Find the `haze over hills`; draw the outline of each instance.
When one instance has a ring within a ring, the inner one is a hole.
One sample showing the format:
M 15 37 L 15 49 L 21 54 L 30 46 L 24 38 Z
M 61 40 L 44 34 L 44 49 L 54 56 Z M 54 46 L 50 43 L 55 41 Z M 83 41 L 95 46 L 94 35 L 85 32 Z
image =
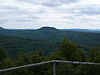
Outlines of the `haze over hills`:
M 100 33 L 100 30 L 98 29 L 62 29 L 62 30 L 66 31 L 70 31 L 83 32 L 89 32 L 96 33 Z
M 5 29 L 1 27 L 0 27 L 0 29 Z

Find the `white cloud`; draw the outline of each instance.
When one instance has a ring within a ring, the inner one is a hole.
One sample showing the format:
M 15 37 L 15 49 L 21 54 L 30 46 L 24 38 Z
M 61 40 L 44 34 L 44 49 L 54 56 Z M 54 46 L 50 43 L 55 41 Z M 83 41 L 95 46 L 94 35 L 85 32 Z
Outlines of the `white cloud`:
M 100 21 L 99 23 L 100 17 L 100 4 L 99 6 L 100 1 L 98 0 L 66 0 L 0 0 L 0 25 L 1 27 L 10 28 L 38 28 L 44 26 L 52 26 L 58 28 L 79 28 L 100 29 Z
M 86 4 L 84 5 L 89 4 L 100 4 L 100 0 L 80 0 L 80 4 Z

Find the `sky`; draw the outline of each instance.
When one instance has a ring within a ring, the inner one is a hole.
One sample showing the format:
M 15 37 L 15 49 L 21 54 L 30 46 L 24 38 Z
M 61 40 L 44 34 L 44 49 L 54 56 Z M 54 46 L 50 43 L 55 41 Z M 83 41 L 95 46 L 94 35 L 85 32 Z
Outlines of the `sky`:
M 6 28 L 9 29 L 36 29 L 45 26 L 55 27 L 61 29 L 100 29 L 100 0 L 0 0 L 0 27 Z

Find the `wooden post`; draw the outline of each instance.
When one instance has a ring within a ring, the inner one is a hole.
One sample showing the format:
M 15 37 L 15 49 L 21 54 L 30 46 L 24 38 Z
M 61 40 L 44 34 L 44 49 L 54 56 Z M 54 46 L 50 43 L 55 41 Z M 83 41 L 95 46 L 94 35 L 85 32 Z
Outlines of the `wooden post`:
M 53 64 L 53 75 L 56 75 L 56 61 L 54 61 Z

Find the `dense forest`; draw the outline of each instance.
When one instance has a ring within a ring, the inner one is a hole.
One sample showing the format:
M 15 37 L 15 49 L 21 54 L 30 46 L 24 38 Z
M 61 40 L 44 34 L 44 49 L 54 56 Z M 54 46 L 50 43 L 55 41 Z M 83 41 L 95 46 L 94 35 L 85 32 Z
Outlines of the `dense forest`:
M 44 28 L 46 27 L 35 30 L 11 30 L 0 28 L 0 69 L 19 66 L 24 65 L 36 63 L 44 61 L 55 60 L 55 59 L 59 60 L 72 61 L 78 61 L 89 62 L 93 62 L 100 63 L 100 37 L 99 39 L 100 33 L 82 32 L 68 31 L 64 31 L 53 28 Z M 57 64 L 57 75 L 100 75 L 100 66 L 83 65 L 79 65 L 63 64 L 59 63 L 61 64 Z M 45 65 L 44 65 L 33 67 L 22 69 L 11 72 L 1 73 L 0 75 L 52 75 L 52 64 L 47 64 Z
M 24 51 L 21 50 L 17 55 L 18 57 L 17 56 L 16 60 L 9 57 L 4 49 L 5 48 L 0 48 L 0 69 L 12 67 L 23 65 L 36 63 L 39 62 L 51 60 L 55 59 L 59 60 L 76 61 L 94 62 L 100 63 L 100 49 L 99 47 L 91 48 L 86 51 L 83 50 L 79 48 L 77 44 L 64 40 L 60 45 L 59 48 L 58 48 L 48 56 L 45 56 L 43 51 L 42 50 L 38 50 L 38 51 L 29 55 Z M 59 63 L 61 64 L 57 64 L 57 75 L 67 75 L 65 74 L 70 75 L 100 75 L 100 66 L 82 65 L 75 65 L 67 64 L 63 64 Z M 48 65 L 44 65 L 28 68 L 22 69 L 12 72 L 1 73 L 3 74 L 1 75 L 45 75 L 49 74 L 47 75 L 52 75 L 52 64 L 46 64 Z

